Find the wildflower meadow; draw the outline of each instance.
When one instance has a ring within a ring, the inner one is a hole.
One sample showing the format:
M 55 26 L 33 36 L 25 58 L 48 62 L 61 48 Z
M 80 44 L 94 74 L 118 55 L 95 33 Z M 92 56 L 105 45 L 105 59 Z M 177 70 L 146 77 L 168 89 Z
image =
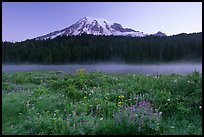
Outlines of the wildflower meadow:
M 2 134 L 9 135 L 17 134 L 20 135 L 178 135 L 202 135 L 202 76 L 198 71 L 185 75 L 170 74 L 166 75 L 123 74 L 109 74 L 98 72 L 91 72 L 87 73 L 85 69 L 81 69 L 72 74 L 61 71 L 38 71 L 28 72 L 2 73 Z

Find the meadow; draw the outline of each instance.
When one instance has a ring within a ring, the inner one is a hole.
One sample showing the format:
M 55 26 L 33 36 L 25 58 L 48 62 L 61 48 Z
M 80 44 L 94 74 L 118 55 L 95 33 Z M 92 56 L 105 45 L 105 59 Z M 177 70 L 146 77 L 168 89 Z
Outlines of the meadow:
M 2 72 L 2 134 L 7 135 L 11 135 L 15 134 L 22 135 L 102 135 L 133 135 L 196 135 L 202 135 L 202 78 L 201 73 L 195 71 L 190 74 L 182 75 L 175 74 L 163 75 L 127 74 L 110 74 L 99 72 L 94 72 L 88 73 L 83 69 L 79 69 L 77 72 L 70 74 L 63 71 L 40 71 L 24 72 L 6 73 Z

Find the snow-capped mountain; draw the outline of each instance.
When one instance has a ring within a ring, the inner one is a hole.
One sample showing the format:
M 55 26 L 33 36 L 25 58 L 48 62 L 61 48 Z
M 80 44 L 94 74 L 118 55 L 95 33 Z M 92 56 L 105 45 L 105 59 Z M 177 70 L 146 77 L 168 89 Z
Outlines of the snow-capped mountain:
M 52 32 L 48 34 L 34 38 L 37 40 L 47 39 L 50 38 L 52 39 L 58 36 L 67 35 L 65 36 L 76 35 L 80 35 L 83 33 L 97 35 L 111 35 L 118 36 L 116 35 L 123 36 L 142 37 L 149 35 L 142 32 L 133 30 L 134 29 L 127 28 L 123 28 L 121 24 L 108 21 L 108 20 L 100 18 L 86 17 L 85 17 L 81 19 L 74 24 L 64 29 L 57 31 Z M 159 34 L 158 33 L 154 35 L 161 35 Z
M 131 36 L 142 37 L 147 35 L 142 32 L 133 30 L 133 29 L 128 28 L 124 28 L 118 23 L 114 23 L 104 19 L 98 18 L 89 17 L 85 17 L 81 19 L 74 24 L 72 25 L 67 28 L 57 31 L 55 31 L 45 35 L 37 37 L 36 39 L 46 39 L 50 38 L 52 39 L 58 36 L 67 35 L 67 36 L 72 35 L 80 35 L 83 33 L 97 35 L 116 35 L 127 36 Z

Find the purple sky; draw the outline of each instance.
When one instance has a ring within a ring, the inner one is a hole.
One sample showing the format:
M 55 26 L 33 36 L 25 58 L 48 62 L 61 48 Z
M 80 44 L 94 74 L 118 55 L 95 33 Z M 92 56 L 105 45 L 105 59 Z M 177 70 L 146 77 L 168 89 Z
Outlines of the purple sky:
M 46 34 L 54 31 L 63 29 L 73 24 L 83 17 L 89 16 L 99 18 L 103 18 L 113 22 L 118 22 L 124 27 L 132 28 L 132 29 L 144 32 L 144 33 L 151 34 L 161 31 L 169 35 L 181 33 L 185 33 L 202 32 L 202 2 L 2 2 L 2 41 L 20 41 L 32 38 Z

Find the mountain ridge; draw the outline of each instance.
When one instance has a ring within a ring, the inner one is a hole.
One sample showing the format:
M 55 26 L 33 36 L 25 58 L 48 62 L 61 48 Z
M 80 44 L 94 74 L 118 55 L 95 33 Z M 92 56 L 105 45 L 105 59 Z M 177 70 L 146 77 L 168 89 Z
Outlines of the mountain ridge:
M 114 22 L 101 18 L 87 17 L 83 17 L 83 18 L 68 27 L 64 28 L 64 29 L 51 32 L 45 35 L 40 36 L 35 38 L 37 40 L 50 39 L 48 38 L 52 39 L 58 36 L 62 36 L 64 35 L 69 36 L 76 35 L 80 35 L 84 33 L 88 34 L 99 35 L 107 35 L 122 36 L 141 37 L 147 36 L 151 34 L 144 34 L 143 32 L 137 31 L 133 29 L 129 28 L 124 28 L 121 24 Z M 160 31 L 155 34 L 152 35 L 163 37 L 161 36 L 166 36 L 166 34 Z

